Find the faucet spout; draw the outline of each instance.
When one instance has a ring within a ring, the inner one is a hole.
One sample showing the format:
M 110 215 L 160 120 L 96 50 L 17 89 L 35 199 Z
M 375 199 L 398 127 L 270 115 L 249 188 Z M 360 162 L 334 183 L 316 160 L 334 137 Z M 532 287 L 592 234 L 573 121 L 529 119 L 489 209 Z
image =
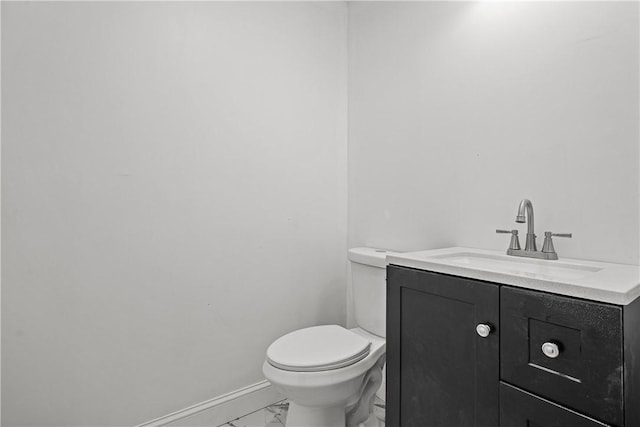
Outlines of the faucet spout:
M 519 223 L 523 223 L 527 222 L 527 233 L 526 238 L 525 251 L 537 251 L 536 242 L 536 238 L 534 230 L 534 215 L 532 202 L 528 199 L 524 199 L 520 202 L 515 222 Z

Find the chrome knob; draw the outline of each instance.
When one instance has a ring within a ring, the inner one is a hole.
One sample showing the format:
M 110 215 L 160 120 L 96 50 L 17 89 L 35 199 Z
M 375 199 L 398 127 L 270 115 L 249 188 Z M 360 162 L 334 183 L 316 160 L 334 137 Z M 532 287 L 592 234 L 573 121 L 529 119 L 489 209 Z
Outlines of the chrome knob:
M 511 234 L 511 239 L 510 243 L 509 250 L 521 250 L 521 247 L 519 242 L 518 231 L 517 229 L 509 230 L 496 229 L 496 233 L 501 234 Z
M 491 325 L 485 324 L 478 324 L 476 327 L 476 331 L 479 336 L 483 338 L 485 338 L 489 336 L 492 331 L 492 329 Z
M 546 230 L 545 235 L 545 239 L 543 245 L 542 252 L 547 253 L 555 253 L 555 249 L 553 244 L 552 237 L 559 237 L 572 238 L 572 233 L 554 233 Z
M 545 355 L 546 356 L 550 358 L 556 358 L 559 356 L 560 352 L 559 346 L 555 343 L 550 342 L 546 342 L 541 347 L 542 351 Z

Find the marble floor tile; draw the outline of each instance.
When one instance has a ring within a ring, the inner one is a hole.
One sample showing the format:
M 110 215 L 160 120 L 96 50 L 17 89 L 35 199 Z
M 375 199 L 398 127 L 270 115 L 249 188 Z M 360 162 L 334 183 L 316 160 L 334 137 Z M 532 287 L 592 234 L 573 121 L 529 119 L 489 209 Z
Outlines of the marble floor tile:
M 224 427 L 283 427 L 285 422 L 288 408 L 288 403 L 283 401 L 247 415 L 240 417 L 225 424 Z
M 220 427 L 282 427 L 285 425 L 288 408 L 288 402 L 283 401 L 233 420 Z M 374 403 L 374 414 L 379 421 L 379 427 L 384 427 L 385 411 L 385 402 L 377 397 Z
M 386 410 L 385 401 L 376 396 L 374 403 L 373 413 L 379 421 L 379 427 L 385 427 L 385 412 Z

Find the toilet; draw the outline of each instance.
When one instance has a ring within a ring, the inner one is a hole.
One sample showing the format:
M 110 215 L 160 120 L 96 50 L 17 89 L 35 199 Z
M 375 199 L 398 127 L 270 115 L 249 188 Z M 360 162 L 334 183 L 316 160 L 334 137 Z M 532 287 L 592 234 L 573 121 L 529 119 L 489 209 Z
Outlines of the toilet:
M 373 403 L 377 392 L 384 397 L 383 382 L 383 371 L 386 349 L 386 255 L 392 252 L 370 248 L 355 248 L 349 250 L 356 328 L 347 329 L 337 325 L 325 325 L 296 330 L 279 338 L 269 346 L 262 371 L 273 387 L 289 399 L 289 410 L 286 421 L 286 427 L 378 427 L 383 425 L 373 414 Z

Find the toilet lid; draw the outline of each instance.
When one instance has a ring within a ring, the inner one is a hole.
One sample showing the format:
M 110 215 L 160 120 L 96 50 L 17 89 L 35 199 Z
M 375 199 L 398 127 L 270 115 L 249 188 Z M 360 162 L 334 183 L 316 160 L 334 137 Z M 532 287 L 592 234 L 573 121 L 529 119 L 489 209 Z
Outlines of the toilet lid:
M 337 325 L 324 325 L 297 330 L 285 335 L 273 342 L 267 351 L 267 360 L 271 365 L 284 370 L 304 372 L 313 372 L 331 370 L 351 365 L 363 359 L 369 354 L 371 343 L 363 337 Z

